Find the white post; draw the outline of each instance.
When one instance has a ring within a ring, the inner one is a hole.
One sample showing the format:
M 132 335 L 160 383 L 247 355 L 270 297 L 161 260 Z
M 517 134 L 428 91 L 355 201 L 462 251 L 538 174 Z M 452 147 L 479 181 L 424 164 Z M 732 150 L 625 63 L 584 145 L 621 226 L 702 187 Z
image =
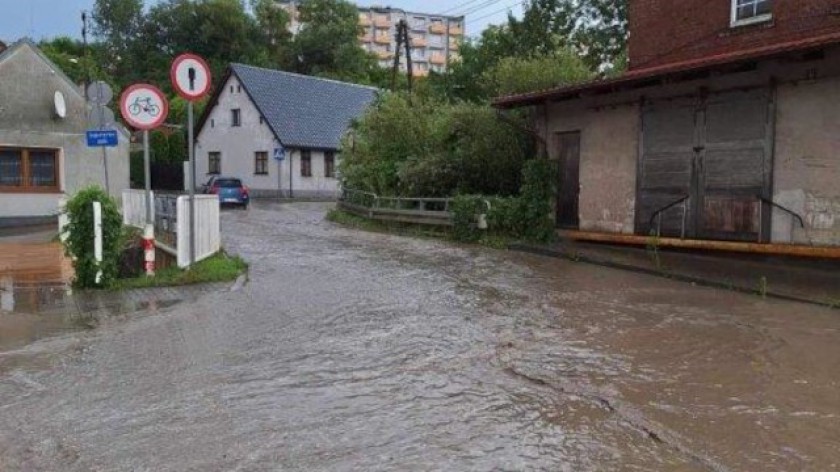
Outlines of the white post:
M 194 132 L 194 121 L 193 102 L 189 100 L 188 105 L 188 157 L 190 164 L 190 180 L 189 193 L 190 197 L 189 204 L 189 258 L 190 268 L 196 261 L 196 255 L 195 251 L 196 239 L 196 224 L 195 201 L 196 174 L 195 167 Z
M 144 160 L 145 188 L 146 214 L 143 238 L 143 243 L 145 256 L 144 261 L 144 267 L 145 271 L 148 276 L 154 276 L 155 264 L 154 224 L 152 211 L 154 204 L 151 188 L 149 141 L 149 134 L 148 130 L 144 130 L 143 134 Z
M 99 268 L 96 275 L 95 283 L 100 284 L 102 280 L 102 274 L 101 265 L 103 258 L 102 222 L 102 211 L 100 202 L 93 202 L 94 230 L 94 255 L 97 266 Z

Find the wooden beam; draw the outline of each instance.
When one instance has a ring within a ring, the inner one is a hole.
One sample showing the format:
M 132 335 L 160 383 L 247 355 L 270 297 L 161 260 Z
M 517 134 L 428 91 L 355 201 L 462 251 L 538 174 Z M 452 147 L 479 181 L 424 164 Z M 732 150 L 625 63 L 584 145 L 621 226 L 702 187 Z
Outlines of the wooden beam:
M 840 247 L 820 246 L 811 246 L 791 244 L 764 244 L 758 243 L 705 240 L 670 238 L 623 234 L 563 230 L 557 230 L 558 236 L 562 239 L 568 239 L 577 241 L 606 243 L 637 246 L 647 246 L 655 243 L 658 247 L 666 247 L 712 251 L 799 257 L 833 259 L 840 259 Z

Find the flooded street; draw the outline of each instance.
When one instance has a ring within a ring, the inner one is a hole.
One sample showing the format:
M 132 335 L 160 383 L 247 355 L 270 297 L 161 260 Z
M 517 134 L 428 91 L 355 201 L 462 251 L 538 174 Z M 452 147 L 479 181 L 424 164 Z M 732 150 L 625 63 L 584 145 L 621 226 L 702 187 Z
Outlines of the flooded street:
M 223 238 L 228 251 L 242 255 L 251 265 L 250 282 L 239 291 L 216 291 L 153 313 L 139 313 L 87 330 L 4 346 L 0 356 L 0 471 L 34 470 L 171 471 L 328 470 L 332 471 L 495 470 L 598 471 L 602 470 L 725 471 L 840 470 L 840 311 L 699 287 L 634 273 L 525 254 L 345 229 L 323 220 L 328 204 L 279 205 L 256 202 L 251 210 L 223 212 Z

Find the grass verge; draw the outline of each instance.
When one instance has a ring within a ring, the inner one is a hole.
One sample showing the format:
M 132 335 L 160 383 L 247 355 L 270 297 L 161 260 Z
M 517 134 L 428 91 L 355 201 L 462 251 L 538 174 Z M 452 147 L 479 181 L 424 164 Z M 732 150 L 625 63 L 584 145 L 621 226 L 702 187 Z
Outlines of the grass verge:
M 248 265 L 244 260 L 237 256 L 230 256 L 223 252 L 220 252 L 198 263 L 188 271 L 174 266 L 157 271 L 154 277 L 143 276 L 127 279 L 120 279 L 113 288 L 119 290 L 138 288 L 178 286 L 205 283 L 233 281 L 242 274 L 246 272 Z

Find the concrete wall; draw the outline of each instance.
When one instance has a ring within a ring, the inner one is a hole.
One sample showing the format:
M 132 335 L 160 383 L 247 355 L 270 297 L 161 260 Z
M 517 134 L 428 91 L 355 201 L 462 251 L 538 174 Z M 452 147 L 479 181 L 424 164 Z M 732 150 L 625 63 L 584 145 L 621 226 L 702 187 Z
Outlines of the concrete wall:
M 804 216 L 806 226 L 805 231 L 793 225 L 789 215 L 779 209 L 773 212 L 773 242 L 788 242 L 840 245 L 840 77 L 793 84 L 779 85 L 777 92 L 776 144 L 774 168 L 774 201 Z
M 806 224 L 805 230 L 793 226 L 793 218 L 782 210 L 774 210 L 772 216 L 772 242 L 826 245 L 840 245 L 840 111 L 840 47 L 826 49 L 824 59 L 793 61 L 778 60 L 761 62 L 754 71 L 702 78 L 697 80 L 563 101 L 537 107 L 534 117 L 541 134 L 547 138 L 550 156 L 556 158 L 555 132 L 581 130 L 581 161 L 580 226 L 582 230 L 633 233 L 638 151 L 639 102 L 697 94 L 699 90 L 716 91 L 776 84 L 774 172 L 773 179 L 774 201 L 802 215 Z
M 273 150 L 281 145 L 266 122 L 261 123 L 259 111 L 250 99 L 235 75 L 231 75 L 219 96 L 217 105 L 211 112 L 197 138 L 196 146 L 197 178 L 199 185 L 209 179 L 209 152 L 221 152 L 221 175 L 240 178 L 252 191 L 253 197 L 288 197 L 291 185 L 294 198 L 334 198 L 338 188 L 338 179 L 324 177 L 324 152 L 312 150 L 312 177 L 301 177 L 300 172 L 300 149 L 286 149 L 286 160 L 276 162 L 273 158 Z M 268 152 L 268 175 L 255 175 L 255 153 L 259 151 Z M 231 109 L 241 109 L 241 127 L 231 127 Z M 336 156 L 336 170 L 338 167 L 338 156 Z
M 57 149 L 59 153 L 60 179 L 60 192 L 53 194 L 0 193 L 0 218 L 37 217 L 57 214 L 59 198 L 71 195 L 81 188 L 93 184 L 105 187 L 104 167 L 101 149 L 86 147 L 85 132 L 87 128 L 85 100 L 80 90 L 47 62 L 29 44 L 24 44 L 11 51 L 0 64 L 0 147 L 36 147 Z M 128 135 L 122 129 L 119 135 L 120 147 L 108 149 L 109 177 L 111 194 L 119 200 L 122 190 L 129 187 Z M 54 116 L 54 94 L 60 90 L 66 99 L 67 115 L 63 120 Z
M 599 107 L 582 99 L 574 102 L 555 104 L 548 108 L 547 137 L 550 158 L 557 159 L 557 148 L 554 137 L 558 132 L 581 131 L 579 216 L 581 230 L 632 234 L 634 229 L 636 167 L 638 148 L 639 109 L 637 104 L 630 104 Z

